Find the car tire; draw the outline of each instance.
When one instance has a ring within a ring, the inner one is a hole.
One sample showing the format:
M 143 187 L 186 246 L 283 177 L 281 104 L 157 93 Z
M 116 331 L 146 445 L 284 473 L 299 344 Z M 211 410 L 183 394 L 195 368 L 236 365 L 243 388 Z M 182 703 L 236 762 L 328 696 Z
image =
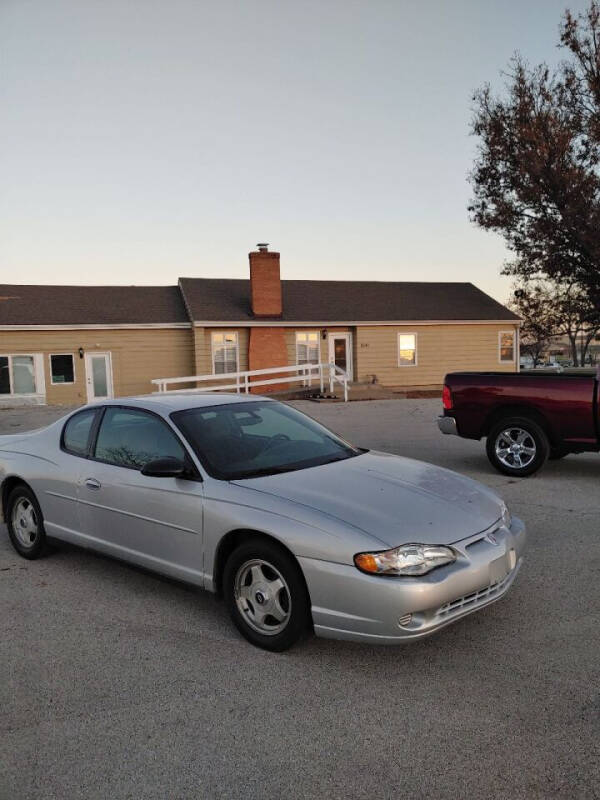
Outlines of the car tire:
M 510 417 L 499 421 L 492 426 L 487 438 L 486 449 L 489 462 L 500 472 L 507 475 L 522 477 L 531 475 L 540 469 L 547 461 L 550 453 L 550 445 L 545 431 L 534 421 L 525 417 Z
M 291 554 L 278 544 L 263 537 L 257 536 L 244 542 L 233 551 L 226 562 L 223 575 L 223 587 L 225 599 L 233 622 L 243 636 L 254 645 L 270 651 L 281 652 L 291 647 L 309 630 L 311 621 L 309 596 L 300 567 Z
M 6 519 L 9 536 L 14 549 L 23 557 L 32 560 L 43 556 L 47 551 L 47 541 L 42 512 L 36 497 L 32 490 L 24 484 L 15 487 L 10 493 L 6 507 Z

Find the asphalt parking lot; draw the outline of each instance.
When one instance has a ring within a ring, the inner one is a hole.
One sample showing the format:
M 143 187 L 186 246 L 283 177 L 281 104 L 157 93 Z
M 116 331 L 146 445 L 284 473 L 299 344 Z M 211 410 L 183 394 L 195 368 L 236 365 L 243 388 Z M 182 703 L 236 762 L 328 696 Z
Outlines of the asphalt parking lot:
M 73 548 L 60 549 L 46 559 L 28 563 L 14 554 L 4 528 L 0 529 L 0 748 L 2 800 L 101 798 L 397 798 L 600 798 L 600 456 L 591 453 L 549 463 L 540 475 L 519 481 L 496 474 L 486 460 L 483 444 L 440 435 L 434 421 L 440 405 L 437 400 L 392 400 L 330 405 L 301 402 L 295 404 L 357 444 L 426 460 L 467 474 L 497 489 L 530 529 L 527 560 L 507 598 L 425 640 L 400 647 L 382 648 L 312 638 L 280 656 L 254 649 L 230 625 L 223 604 L 211 595 Z M 0 433 L 42 425 L 58 413 L 56 409 L 0 411 Z

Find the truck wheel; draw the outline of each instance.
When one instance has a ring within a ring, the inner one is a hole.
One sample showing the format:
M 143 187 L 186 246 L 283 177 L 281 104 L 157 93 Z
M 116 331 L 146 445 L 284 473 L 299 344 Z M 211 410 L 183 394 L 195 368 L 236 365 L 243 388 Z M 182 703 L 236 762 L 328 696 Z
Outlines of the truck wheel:
M 515 417 L 501 420 L 492 427 L 487 438 L 486 451 L 491 464 L 500 472 L 504 474 L 522 477 L 533 474 L 543 466 L 549 457 L 550 449 L 548 438 L 546 434 L 540 426 L 531 419 Z

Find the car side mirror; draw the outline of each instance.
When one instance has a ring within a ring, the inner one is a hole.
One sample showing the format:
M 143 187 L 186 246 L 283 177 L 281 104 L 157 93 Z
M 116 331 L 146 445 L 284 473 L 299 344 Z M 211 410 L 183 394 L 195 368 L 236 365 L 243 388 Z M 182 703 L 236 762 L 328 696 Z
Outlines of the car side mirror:
M 141 474 L 150 477 L 161 477 L 159 478 L 176 477 L 180 478 L 188 475 L 188 470 L 186 465 L 182 460 L 172 457 L 165 457 L 149 461 L 141 470 Z

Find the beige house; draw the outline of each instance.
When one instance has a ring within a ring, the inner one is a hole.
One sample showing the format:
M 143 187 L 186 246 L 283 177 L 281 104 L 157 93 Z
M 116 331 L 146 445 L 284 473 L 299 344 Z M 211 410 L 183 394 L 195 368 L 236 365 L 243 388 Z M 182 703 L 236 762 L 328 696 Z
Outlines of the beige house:
M 152 392 L 151 379 L 233 372 L 286 365 L 333 361 L 348 372 L 351 380 L 400 387 L 439 387 L 446 372 L 454 370 L 517 371 L 519 318 L 470 283 L 408 283 L 280 280 L 279 255 L 262 246 L 250 255 L 250 280 L 182 278 L 177 287 L 0 286 L 0 404 L 38 403 L 73 404 L 111 397 Z

